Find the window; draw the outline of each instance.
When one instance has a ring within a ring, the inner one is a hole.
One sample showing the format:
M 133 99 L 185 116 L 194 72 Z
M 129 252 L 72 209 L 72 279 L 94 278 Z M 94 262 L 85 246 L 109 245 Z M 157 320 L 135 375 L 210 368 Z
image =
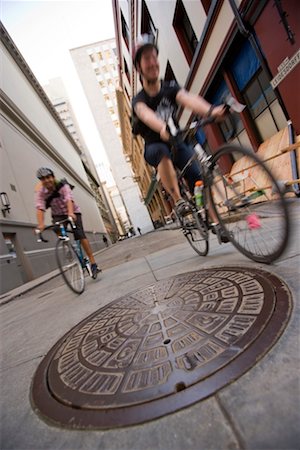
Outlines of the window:
M 243 145 L 239 137 L 244 128 L 240 115 L 233 113 L 227 118 L 218 125 L 222 133 L 225 142 L 230 142 L 234 136 L 235 138 L 235 144 Z M 210 88 L 207 98 L 212 104 L 217 105 L 226 102 L 226 98 L 231 95 L 228 86 L 223 78 L 218 77 L 214 82 Z
M 122 12 L 121 10 L 121 19 L 122 35 L 128 49 L 129 49 L 129 29 Z
M 124 70 L 125 73 L 130 84 L 130 74 L 127 63 L 125 59 L 126 58 L 123 58 Z
M 166 68 L 164 80 L 168 81 L 175 80 L 178 85 L 177 80 L 175 76 L 171 66 L 168 60 L 167 65 L 167 67 Z
M 144 0 L 142 2 L 142 9 L 141 28 L 141 34 L 148 34 L 152 35 L 156 38 L 157 30 L 150 15 L 149 11 Z
M 242 46 L 239 53 L 237 53 L 229 68 L 247 106 L 252 118 L 255 122 L 256 127 L 260 134 L 262 141 L 266 140 L 282 128 L 286 126 L 286 121 L 275 94 L 271 86 L 268 78 L 261 66 L 257 56 L 250 43 L 247 40 Z
M 202 5 L 206 14 L 208 14 L 212 1 L 210 0 L 201 0 Z
M 244 97 L 246 101 L 252 116 L 254 119 L 258 117 L 261 112 L 269 106 L 275 99 L 275 95 L 273 90 L 266 76 L 262 70 L 248 85 L 244 91 Z
M 173 26 L 181 46 L 189 65 L 191 64 L 198 42 L 190 21 L 183 4 L 181 0 L 177 0 L 173 22 Z

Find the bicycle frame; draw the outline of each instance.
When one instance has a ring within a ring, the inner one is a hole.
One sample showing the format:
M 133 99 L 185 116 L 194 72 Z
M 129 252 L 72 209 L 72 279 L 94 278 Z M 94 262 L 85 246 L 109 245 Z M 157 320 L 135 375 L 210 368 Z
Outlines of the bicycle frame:
M 68 223 L 73 229 L 77 228 L 72 218 L 71 217 L 66 220 L 61 221 L 49 226 L 45 228 L 45 230 L 50 229 L 54 229 L 59 226 L 60 228 L 60 234 L 57 234 L 58 238 L 59 239 L 67 241 L 70 241 L 70 237 L 68 235 L 69 230 L 68 229 Z M 90 262 L 88 258 L 84 256 L 80 241 L 81 240 L 75 240 L 71 244 L 74 250 L 75 251 L 83 269 L 86 269 L 91 279 L 93 276 Z M 48 242 L 48 240 L 44 239 L 43 234 L 38 230 L 36 230 L 36 234 L 38 234 L 37 242 Z M 67 221 L 67 226 L 64 225 Z
M 92 273 L 91 265 L 89 259 L 85 256 L 84 256 L 80 241 L 81 240 L 74 240 L 74 243 L 73 241 L 72 245 L 81 263 L 82 267 L 86 269 L 90 277 L 92 277 L 93 274 Z

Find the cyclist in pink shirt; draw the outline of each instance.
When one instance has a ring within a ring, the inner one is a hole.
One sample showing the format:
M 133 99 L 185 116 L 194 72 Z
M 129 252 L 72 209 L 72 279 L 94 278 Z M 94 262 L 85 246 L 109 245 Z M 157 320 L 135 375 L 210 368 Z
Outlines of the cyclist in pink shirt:
M 86 236 L 83 228 L 81 211 L 78 205 L 74 202 L 73 195 L 70 185 L 66 180 L 61 180 L 60 182 L 56 179 L 52 170 L 48 168 L 43 167 L 37 170 L 37 177 L 41 182 L 41 184 L 35 192 L 35 204 L 38 224 L 37 228 L 43 231 L 45 227 L 44 218 L 46 209 L 51 207 L 52 223 L 68 219 L 68 217 L 72 217 L 76 225 L 76 229 L 74 229 L 74 239 L 79 240 L 90 261 L 93 274 L 102 271 L 97 265 L 88 240 Z

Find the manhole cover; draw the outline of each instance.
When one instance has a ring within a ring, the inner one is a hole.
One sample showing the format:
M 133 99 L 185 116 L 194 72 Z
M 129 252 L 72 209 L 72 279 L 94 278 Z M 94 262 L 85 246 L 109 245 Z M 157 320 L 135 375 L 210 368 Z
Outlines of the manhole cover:
M 291 311 L 292 303 L 288 287 L 275 276 L 261 270 L 230 268 L 228 269 L 209 269 L 180 275 L 157 283 L 129 294 L 111 303 L 93 314 L 76 326 L 53 347 L 38 368 L 33 381 L 31 393 L 34 409 L 44 417 L 61 425 L 77 428 L 105 428 L 135 424 L 159 417 L 187 406 L 212 394 L 247 371 L 276 341 L 286 325 Z

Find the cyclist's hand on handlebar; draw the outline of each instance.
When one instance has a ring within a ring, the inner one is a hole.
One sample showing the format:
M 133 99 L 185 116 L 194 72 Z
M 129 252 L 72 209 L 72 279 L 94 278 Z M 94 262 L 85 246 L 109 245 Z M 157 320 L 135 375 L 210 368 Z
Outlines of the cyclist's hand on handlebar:
M 215 106 L 212 111 L 211 113 L 211 117 L 215 118 L 216 123 L 217 122 L 220 122 L 224 120 L 229 112 L 229 109 L 227 105 L 225 104 L 220 104 L 222 105 Z
M 68 218 L 73 220 L 75 223 L 76 219 L 76 214 L 74 213 L 70 213 L 72 214 L 68 214 Z
M 44 231 L 45 227 L 45 225 L 44 224 L 40 224 L 38 225 L 37 225 L 36 229 L 40 231 L 40 232 Z

